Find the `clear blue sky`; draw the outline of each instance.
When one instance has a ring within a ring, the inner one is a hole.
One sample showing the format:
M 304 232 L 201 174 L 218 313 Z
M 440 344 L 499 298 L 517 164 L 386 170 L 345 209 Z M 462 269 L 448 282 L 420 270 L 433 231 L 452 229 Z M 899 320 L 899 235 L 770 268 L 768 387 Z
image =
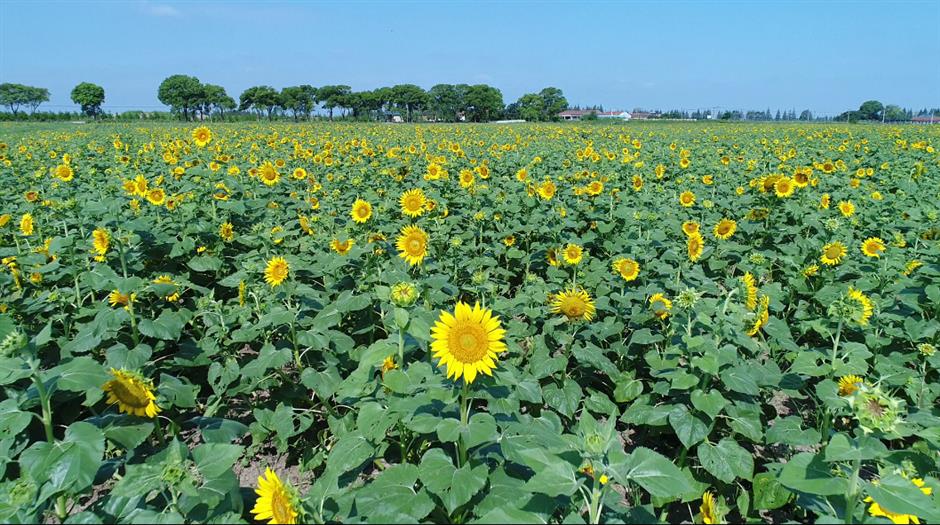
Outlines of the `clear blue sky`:
M 106 88 L 105 110 L 157 109 L 156 88 L 164 77 L 181 72 L 224 87 L 235 98 L 250 85 L 347 84 L 358 90 L 409 82 L 429 89 L 435 83 L 488 83 L 501 89 L 507 102 L 548 85 L 561 87 L 571 104 L 601 104 L 610 109 L 657 108 L 809 109 L 822 114 L 835 114 L 872 98 L 906 107 L 940 106 L 940 1 L 875 2 L 811 1 L 698 2 L 694 1 L 568 3 L 527 2 L 176 2 L 163 0 L 27 2 L 0 0 L 0 81 L 49 87 L 53 97 L 47 109 L 73 109 L 68 95 L 76 83 L 89 80 Z

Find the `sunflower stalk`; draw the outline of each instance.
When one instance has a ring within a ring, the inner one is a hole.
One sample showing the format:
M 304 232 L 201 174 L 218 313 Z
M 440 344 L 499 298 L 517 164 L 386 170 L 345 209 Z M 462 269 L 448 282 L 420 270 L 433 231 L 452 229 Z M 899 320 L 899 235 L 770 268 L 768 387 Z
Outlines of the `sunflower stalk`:
M 854 522 L 855 507 L 856 507 L 859 494 L 859 479 L 861 464 L 861 460 L 857 457 L 853 462 L 853 472 L 850 479 L 849 492 L 844 513 L 844 523 L 849 524 Z
M 40 399 L 42 414 L 41 418 L 47 443 L 55 444 L 55 439 L 53 431 L 52 420 L 51 397 L 42 380 L 38 373 L 38 362 L 34 367 L 34 372 L 32 376 L 33 381 Z M 57 497 L 55 503 L 55 511 L 58 518 L 63 521 L 68 516 L 66 496 L 64 494 Z

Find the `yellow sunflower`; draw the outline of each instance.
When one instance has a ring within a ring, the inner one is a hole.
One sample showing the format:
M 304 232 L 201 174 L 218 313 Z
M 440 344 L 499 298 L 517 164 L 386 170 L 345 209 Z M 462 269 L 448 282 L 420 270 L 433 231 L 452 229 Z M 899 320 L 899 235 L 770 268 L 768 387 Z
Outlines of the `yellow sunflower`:
M 93 249 L 96 254 L 96 260 L 100 261 L 104 260 L 104 256 L 109 251 L 110 236 L 106 229 L 98 228 L 93 231 Z
M 263 183 L 268 186 L 272 186 L 280 181 L 280 175 L 278 171 L 272 163 L 265 161 L 258 170 L 258 176 Z
M 753 311 L 757 307 L 758 297 L 758 289 L 756 285 L 756 281 L 754 277 L 750 272 L 746 272 L 741 279 L 745 289 L 745 304 L 748 309 Z
M 779 198 L 786 198 L 792 196 L 795 189 L 795 185 L 792 179 L 786 176 L 780 176 L 777 180 L 774 186 L 776 196 Z
M 353 205 L 350 213 L 353 219 L 357 223 L 364 223 L 369 220 L 372 215 L 372 205 L 368 202 L 358 198 Z
M 655 316 L 660 319 L 664 319 L 669 316 L 672 306 L 672 301 L 667 298 L 661 292 L 651 295 L 648 301 L 650 306 L 653 310 Z
M 582 246 L 572 243 L 567 244 L 562 253 L 565 263 L 571 265 L 577 265 L 582 261 L 584 252 Z
M 682 225 L 682 230 L 685 235 L 690 236 L 696 234 L 700 231 L 700 226 L 698 222 L 694 221 L 685 221 Z
M 265 271 L 265 281 L 273 288 L 282 284 L 288 276 L 289 272 L 289 264 L 283 257 L 272 257 L 267 263 Z
M 861 377 L 854 375 L 850 375 L 846 376 L 840 377 L 838 384 L 838 395 L 843 397 L 850 396 L 860 389 L 864 382 Z
M 713 234 L 717 239 L 726 240 L 733 236 L 736 231 L 737 224 L 734 220 L 723 218 L 714 226 Z
M 588 321 L 592 320 L 596 311 L 595 306 L 591 297 L 585 290 L 578 288 L 570 288 L 552 296 L 551 307 L 553 313 L 565 315 L 569 321 L 581 320 Z
M 272 469 L 266 468 L 264 475 L 258 477 L 258 487 L 255 491 L 258 497 L 251 511 L 257 521 L 268 520 L 268 525 L 283 524 L 294 524 L 298 522 L 300 506 L 297 496 L 290 485 L 283 483 Z
M 434 357 L 440 360 L 438 366 L 446 366 L 448 378 L 459 380 L 462 376 L 467 384 L 472 383 L 479 372 L 491 376 L 499 353 L 507 349 L 504 341 L 505 331 L 501 326 L 499 317 L 493 315 L 492 310 L 481 308 L 478 302 L 473 308 L 462 302 L 458 302 L 455 307 L 454 315 L 446 311 L 441 311 L 439 318 L 431 332 L 432 338 L 431 349 Z
M 34 221 L 33 217 L 30 213 L 26 213 L 21 217 L 20 224 L 20 231 L 23 236 L 29 236 L 33 234 L 34 230 Z
M 863 254 L 869 257 L 878 258 L 886 248 L 884 241 L 877 237 L 871 237 L 865 240 L 864 240 L 861 246 L 861 250 Z
M 830 206 L 831 198 L 829 194 L 825 192 L 820 199 L 820 203 L 819 207 L 822 209 L 828 209 Z
M 546 250 L 546 260 L 549 265 L 556 267 L 560 266 L 560 262 L 558 256 L 558 251 L 554 248 L 550 248 Z
M 146 198 L 151 204 L 156 206 L 160 206 L 164 204 L 166 200 L 166 194 L 162 188 L 152 188 L 147 193 Z
M 853 319 L 861 326 L 866 326 L 873 313 L 873 303 L 864 293 L 857 289 L 850 287 L 847 296 L 850 301 L 854 303 L 856 307 L 854 312 Z
M 694 234 L 687 237 L 687 253 L 690 261 L 693 262 L 697 261 L 703 253 L 704 243 L 703 237 L 697 232 Z
M 545 200 L 551 200 L 555 194 L 557 189 L 555 184 L 550 180 L 544 180 L 538 187 L 538 193 L 541 198 Z
M 348 254 L 355 242 L 354 239 L 350 238 L 343 241 L 338 241 L 340 240 L 334 238 L 330 244 L 331 249 L 337 253 L 344 256 Z
M 896 524 L 921 524 L 920 520 L 916 515 L 899 513 L 892 512 L 874 500 L 869 496 L 863 501 L 870 504 L 868 511 L 871 516 L 876 517 L 882 517 L 887 519 Z M 928 496 L 932 494 L 932 487 L 924 487 L 925 483 L 921 478 L 914 478 L 910 480 L 922 493 Z
M 717 514 L 716 500 L 712 492 L 706 491 L 702 497 L 702 502 L 700 506 L 701 519 L 703 524 L 710 525 L 719 523 L 719 518 Z
M 838 204 L 839 212 L 845 217 L 849 217 L 853 215 L 855 211 L 855 205 L 850 201 L 840 201 Z
M 58 178 L 64 182 L 68 182 L 72 180 L 74 176 L 74 171 L 72 167 L 67 164 L 63 164 L 56 167 L 54 171 L 54 176 Z
M 220 225 L 219 236 L 226 242 L 231 242 L 234 238 L 234 228 L 232 224 L 228 222 L 225 222 Z
M 637 278 L 640 270 L 640 266 L 638 262 L 630 258 L 619 258 L 613 262 L 612 267 L 614 271 L 618 272 L 623 279 L 627 282 L 631 282 Z
M 107 403 L 112 404 L 117 404 L 120 412 L 143 417 L 154 418 L 161 411 L 155 402 L 156 398 L 153 392 L 154 388 L 152 382 L 135 372 L 111 368 L 111 373 L 114 379 L 107 382 L 101 387 L 107 395 Z
M 824 245 L 820 261 L 824 264 L 830 266 L 838 265 L 847 252 L 845 245 L 838 241 L 837 241 Z
M 422 228 L 415 226 L 407 226 L 402 229 L 396 244 L 400 257 L 405 260 L 412 266 L 414 266 L 421 263 L 427 254 L 428 235 Z
M 634 175 L 632 178 L 632 184 L 633 190 L 637 192 L 641 190 L 642 190 L 644 182 L 643 181 L 642 177 L 638 175 Z
M 421 189 L 411 189 L 402 194 L 399 201 L 400 207 L 403 214 L 413 218 L 420 216 L 424 213 L 427 199 L 424 193 Z
M 756 317 L 751 327 L 747 333 L 750 336 L 755 336 L 763 326 L 765 326 L 769 319 L 769 297 L 763 294 L 760 298 Z
M 684 207 L 692 207 L 695 203 L 696 198 L 694 193 L 690 191 L 686 191 L 680 194 L 679 199 L 680 204 Z
M 206 126 L 198 127 L 192 131 L 192 137 L 196 145 L 201 148 L 204 147 L 210 143 L 212 139 L 212 133 Z

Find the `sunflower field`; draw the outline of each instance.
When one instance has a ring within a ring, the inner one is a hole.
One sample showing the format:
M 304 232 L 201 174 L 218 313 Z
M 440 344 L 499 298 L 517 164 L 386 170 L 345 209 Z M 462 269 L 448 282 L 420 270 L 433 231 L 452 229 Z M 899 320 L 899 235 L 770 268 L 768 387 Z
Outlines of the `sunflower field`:
M 502 523 L 797 522 L 938 523 L 940 513 L 940 126 L 635 123 L 624 125 L 506 125 L 260 124 L 0 127 L 0 471 L 0 521 L 85 523 L 364 522 Z

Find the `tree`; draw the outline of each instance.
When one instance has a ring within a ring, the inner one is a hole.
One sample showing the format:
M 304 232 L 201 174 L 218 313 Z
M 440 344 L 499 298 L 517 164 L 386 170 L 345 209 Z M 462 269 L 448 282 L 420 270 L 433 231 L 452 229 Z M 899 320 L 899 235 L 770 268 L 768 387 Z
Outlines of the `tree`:
M 881 120 L 882 116 L 881 112 L 885 109 L 882 103 L 876 100 L 870 100 L 863 103 L 859 108 L 858 112 L 861 120 Z
M 468 86 L 465 99 L 464 111 L 468 119 L 474 122 L 485 122 L 502 113 L 504 108 L 503 97 L 501 91 L 496 88 L 483 84 Z
M 554 121 L 558 120 L 558 114 L 568 106 L 568 102 L 564 96 L 561 89 L 553 87 L 546 87 L 537 94 L 541 97 L 543 103 L 542 116 L 542 120 L 550 121 Z
M 269 120 L 273 120 L 274 111 L 281 105 L 281 98 L 279 92 L 272 87 L 268 86 L 255 86 L 247 89 L 241 94 L 239 102 L 239 109 L 243 111 L 253 109 L 258 113 L 259 117 L 263 114 L 266 113 Z
M 813 116 L 810 110 L 806 109 L 800 113 L 799 118 L 800 121 L 809 121 L 813 120 Z
M 333 121 L 333 112 L 336 107 L 342 107 L 341 103 L 351 92 L 351 87 L 346 85 L 329 85 L 320 87 L 317 91 L 316 102 L 322 103 L 329 113 L 329 119 Z
M 896 105 L 889 105 L 884 108 L 884 120 L 893 122 L 908 121 L 912 119 L 905 110 L 900 107 Z
M 212 108 L 219 109 L 220 115 L 224 120 L 224 111 L 227 109 L 234 109 L 236 106 L 234 99 L 226 94 L 225 89 L 221 86 L 209 84 L 204 84 L 202 88 L 201 110 L 205 116 L 211 116 Z
M 44 88 L 35 87 L 11 83 L 0 84 L 0 105 L 6 106 L 15 116 L 21 106 L 29 106 L 32 114 L 40 104 L 49 100 L 49 91 Z
M 463 105 L 463 96 L 465 90 L 457 86 L 449 84 L 437 84 L 428 91 L 429 107 L 439 119 L 450 122 L 458 120 L 458 115 Z
M 522 96 L 517 102 L 519 117 L 527 121 L 540 121 L 544 119 L 545 100 L 538 94 L 529 93 Z
M 71 100 L 75 103 L 80 105 L 82 112 L 96 119 L 101 111 L 101 106 L 105 99 L 105 92 L 103 87 L 87 82 L 83 82 L 74 87 L 71 93 Z
M 316 105 L 317 89 L 309 85 L 300 85 L 302 86 L 287 87 L 282 89 L 281 94 L 282 103 L 285 109 L 291 111 L 295 121 L 301 116 L 308 120 Z
M 428 95 L 421 87 L 411 84 L 397 85 L 392 87 L 392 97 L 391 101 L 399 108 L 405 111 L 409 122 L 413 121 L 413 111 L 424 109 L 428 103 Z
M 172 111 L 180 113 L 184 120 L 190 120 L 192 110 L 196 109 L 202 102 L 204 98 L 203 86 L 196 77 L 181 75 L 173 75 L 163 80 L 158 89 L 158 100 L 165 105 L 170 106 Z

